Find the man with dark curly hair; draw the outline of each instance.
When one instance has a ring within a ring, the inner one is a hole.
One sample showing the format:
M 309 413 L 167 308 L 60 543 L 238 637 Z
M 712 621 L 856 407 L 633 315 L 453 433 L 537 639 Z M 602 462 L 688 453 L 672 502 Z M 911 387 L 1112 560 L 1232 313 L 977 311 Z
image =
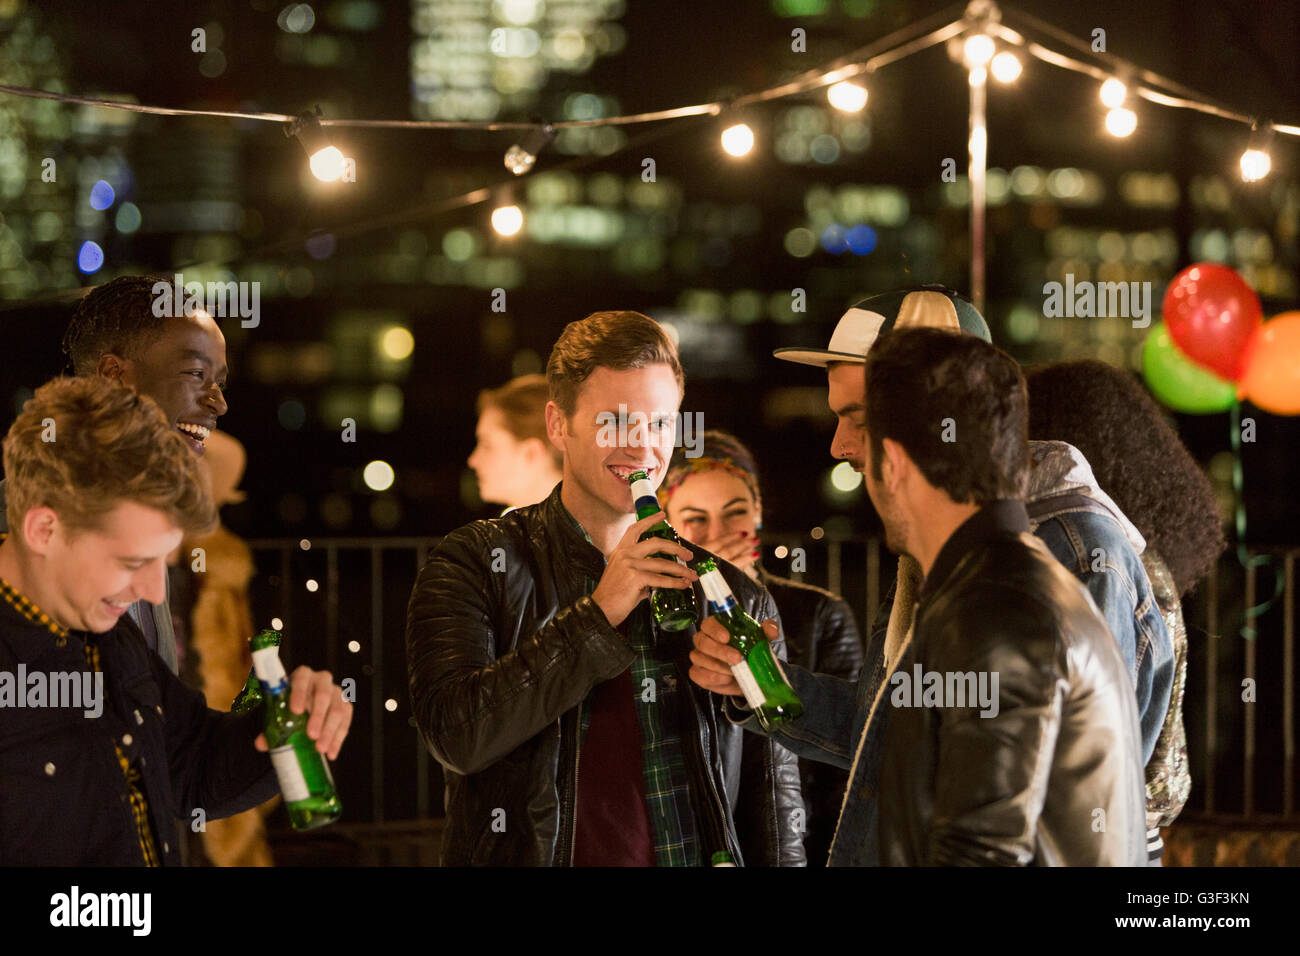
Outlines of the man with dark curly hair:
M 174 316 L 155 310 L 155 286 L 171 287 L 169 280 L 143 275 L 125 275 L 92 289 L 77 305 L 62 343 L 77 377 L 99 376 L 126 385 L 155 400 L 192 452 L 202 456 L 206 439 L 227 407 L 224 394 L 228 374 L 224 336 L 211 316 L 202 311 Z M 179 670 L 174 627 L 167 600 L 154 604 L 142 600 L 132 605 L 128 613 L 144 635 L 147 646 L 156 652 L 174 674 Z M 5 518 L 4 482 L 0 482 L 0 533 L 8 530 Z

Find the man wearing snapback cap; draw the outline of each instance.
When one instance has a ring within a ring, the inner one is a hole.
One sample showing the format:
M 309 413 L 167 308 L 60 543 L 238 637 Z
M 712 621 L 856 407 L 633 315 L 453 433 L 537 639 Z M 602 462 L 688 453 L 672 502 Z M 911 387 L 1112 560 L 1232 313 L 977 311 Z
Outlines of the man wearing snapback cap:
M 1115 638 L 1135 688 L 1140 719 L 1142 760 L 1149 759 L 1160 731 L 1172 687 L 1173 649 L 1138 553 L 1146 546 L 1139 533 L 1094 480 L 1090 466 L 1078 450 L 1062 442 L 1029 442 L 1032 466 L 1024 501 L 1035 533 L 1059 560 L 1084 583 Z M 874 865 L 878 863 L 876 795 L 882 742 L 890 708 L 872 707 L 882 683 L 893 673 L 910 633 L 917 595 L 923 576 L 915 559 L 900 554 L 892 596 L 871 628 L 863 676 L 854 684 L 824 679 L 827 693 L 847 699 L 832 702 L 833 712 L 850 716 L 823 747 L 782 735 L 782 743 L 798 755 L 850 768 L 850 784 L 830 853 L 829 865 Z M 782 360 L 827 368 L 828 404 L 837 424 L 830 449 L 832 457 L 846 461 L 861 475 L 865 468 L 865 363 L 867 351 L 883 331 L 924 326 L 967 333 L 991 343 L 988 326 L 972 302 L 942 286 L 928 285 L 878 294 L 855 304 L 841 317 L 826 348 L 781 348 L 773 354 Z M 1154 857 L 1158 858 L 1159 834 L 1147 838 Z

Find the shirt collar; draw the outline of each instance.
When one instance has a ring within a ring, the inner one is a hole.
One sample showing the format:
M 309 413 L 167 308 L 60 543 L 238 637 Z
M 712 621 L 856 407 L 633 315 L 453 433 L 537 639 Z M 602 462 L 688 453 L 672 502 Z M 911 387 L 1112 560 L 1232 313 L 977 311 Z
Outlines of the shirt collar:
M 1018 499 L 999 499 L 984 505 L 953 531 L 938 553 L 918 593 L 918 603 L 930 597 L 940 589 L 966 555 L 996 537 L 1030 531 L 1030 526 L 1023 502 Z
M 574 542 L 575 547 L 571 553 L 577 567 L 587 573 L 593 573 L 599 577 L 607 563 L 603 554 L 595 545 L 589 535 L 575 516 L 570 513 L 561 500 L 562 481 L 555 488 L 544 504 L 547 510 L 545 512 L 563 536 Z M 579 539 L 587 545 L 585 549 L 578 543 Z

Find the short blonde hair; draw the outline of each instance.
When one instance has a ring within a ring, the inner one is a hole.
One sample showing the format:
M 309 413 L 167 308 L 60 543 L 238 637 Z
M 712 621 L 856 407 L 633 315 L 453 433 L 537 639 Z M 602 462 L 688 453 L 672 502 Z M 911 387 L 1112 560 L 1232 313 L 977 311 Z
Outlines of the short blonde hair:
M 555 344 L 548 360 L 546 373 L 551 398 L 567 416 L 573 414 L 580 385 L 600 366 L 620 370 L 640 368 L 659 363 L 670 365 L 680 390 L 684 395 L 684 376 L 676 346 L 661 326 L 648 316 L 632 311 L 602 311 L 568 324 Z
M 30 509 L 49 506 L 73 532 L 99 529 L 105 516 L 125 500 L 157 509 L 185 533 L 204 533 L 216 525 L 216 510 L 200 476 L 198 461 L 156 403 L 133 389 L 98 376 L 56 379 L 38 388 L 10 428 L 3 442 L 3 462 L 6 479 L 6 510 L 11 532 L 17 532 Z
M 548 449 L 557 468 L 562 468 L 562 452 L 551 444 L 548 437 L 545 415 L 545 409 L 549 396 L 549 387 L 545 376 L 536 373 L 517 377 L 495 389 L 488 389 L 480 392 L 477 402 L 477 411 L 480 417 L 489 409 L 494 409 L 501 413 L 507 429 L 518 442 L 536 437 Z

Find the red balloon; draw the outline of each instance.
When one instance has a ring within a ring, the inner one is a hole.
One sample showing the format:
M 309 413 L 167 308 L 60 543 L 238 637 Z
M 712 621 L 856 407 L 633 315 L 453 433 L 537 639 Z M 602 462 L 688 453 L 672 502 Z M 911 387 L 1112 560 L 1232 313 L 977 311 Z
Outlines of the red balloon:
M 1179 272 L 1170 283 L 1163 301 L 1163 315 L 1171 338 L 1191 360 L 1225 378 L 1235 382 L 1242 379 L 1252 339 L 1262 323 L 1262 309 L 1257 296 L 1237 273 L 1229 267 L 1210 263 L 1197 263 Z

